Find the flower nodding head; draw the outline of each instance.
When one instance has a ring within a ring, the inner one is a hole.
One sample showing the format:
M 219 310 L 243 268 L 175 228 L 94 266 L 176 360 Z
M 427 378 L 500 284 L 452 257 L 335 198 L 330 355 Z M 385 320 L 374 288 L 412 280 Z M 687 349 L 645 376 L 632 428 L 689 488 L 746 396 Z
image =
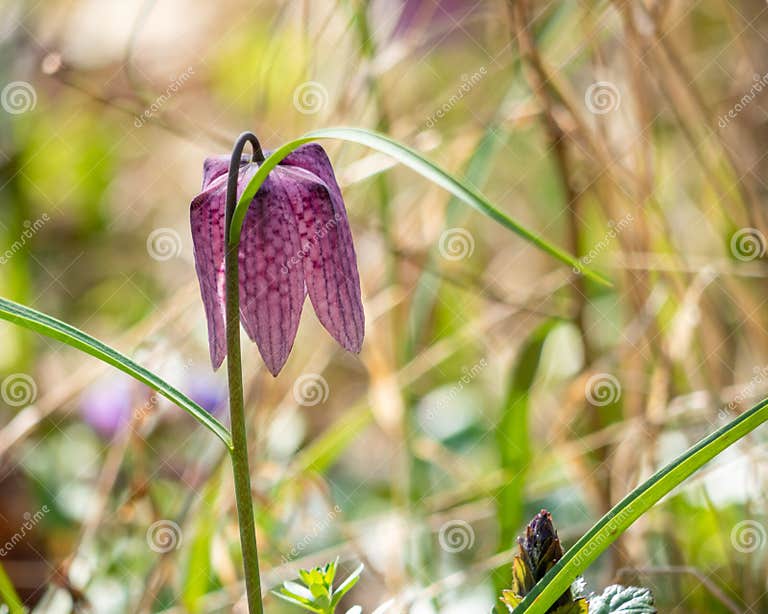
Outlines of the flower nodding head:
M 300 147 L 283 159 L 269 174 L 254 197 L 244 219 L 239 246 L 239 283 L 240 319 L 249 337 L 255 341 L 269 371 L 276 376 L 284 365 L 293 346 L 305 298 L 308 294 L 319 321 L 346 351 L 360 352 L 364 331 L 364 318 L 357 262 L 345 205 L 329 159 L 320 144 L 310 143 Z M 221 365 L 226 354 L 225 323 L 225 221 L 229 158 L 219 156 L 205 159 L 202 192 L 191 202 L 191 223 L 196 268 L 207 318 L 211 359 L 215 369 Z M 257 147 L 253 159 L 242 158 L 238 169 L 237 192 L 241 193 L 264 159 Z

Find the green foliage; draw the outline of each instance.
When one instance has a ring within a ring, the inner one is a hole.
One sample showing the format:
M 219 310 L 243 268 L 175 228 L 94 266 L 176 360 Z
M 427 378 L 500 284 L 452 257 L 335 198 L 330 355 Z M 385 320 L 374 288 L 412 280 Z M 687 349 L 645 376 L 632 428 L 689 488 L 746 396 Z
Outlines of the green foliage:
M 510 547 L 514 540 L 516 530 L 523 523 L 524 487 L 530 456 L 530 440 L 528 427 L 530 394 L 538 369 L 544 344 L 549 334 L 559 322 L 555 320 L 549 320 L 537 327 L 524 344 L 512 369 L 508 391 L 495 432 L 501 467 L 506 470 L 509 477 L 499 489 L 496 495 L 500 534 L 499 550 L 502 551 Z
M 0 318 L 20 326 L 55 339 L 94 357 L 122 371 L 155 390 L 186 411 L 218 437 L 231 449 L 231 438 L 226 428 L 213 416 L 178 390 L 154 374 L 119 352 L 109 346 L 72 326 L 40 312 L 6 299 L 0 297 Z
M 351 573 L 337 588 L 333 587 L 338 564 L 338 559 L 321 567 L 310 569 L 303 569 L 299 571 L 301 583 L 285 581 L 279 591 L 273 591 L 274 595 L 287 602 L 301 607 L 305 610 L 319 614 L 335 614 L 336 608 L 344 596 L 357 583 L 364 568 L 362 564 Z M 354 606 L 347 614 L 360 611 L 359 606 Z
M 521 603 L 526 596 L 563 555 L 563 550 L 556 530 L 552 522 L 551 515 L 543 509 L 528 525 L 524 536 L 517 539 L 519 550 L 512 563 L 512 588 L 503 591 L 501 599 L 511 612 Z M 574 596 L 569 585 L 547 612 L 549 614 L 579 614 L 588 610 L 584 598 Z
M 635 587 L 626 587 L 618 585 L 614 585 L 606 587 L 600 596 L 594 596 L 589 599 L 589 614 L 653 614 L 657 612 L 651 592 L 647 588 Z
M 512 587 L 502 591 L 501 601 L 505 604 L 509 612 L 514 613 L 543 577 L 563 556 L 563 551 L 550 514 L 543 509 L 527 526 L 525 535 L 518 539 L 519 551 L 512 562 Z M 651 592 L 644 588 L 613 585 L 606 588 L 601 595 L 594 595 L 588 599 L 581 596 L 582 587 L 575 588 L 568 586 L 556 602 L 547 606 L 546 614 L 656 614 Z M 498 614 L 498 607 L 493 610 Z
M 25 610 L 21 601 L 3 567 L 0 563 L 0 599 L 0 606 L 6 605 L 10 614 L 23 614 Z
M 768 398 L 699 442 L 638 486 L 604 516 L 564 555 L 518 606 L 516 613 L 544 614 L 547 610 L 581 573 L 585 569 L 637 519 L 650 509 L 657 502 L 710 460 L 768 420 Z

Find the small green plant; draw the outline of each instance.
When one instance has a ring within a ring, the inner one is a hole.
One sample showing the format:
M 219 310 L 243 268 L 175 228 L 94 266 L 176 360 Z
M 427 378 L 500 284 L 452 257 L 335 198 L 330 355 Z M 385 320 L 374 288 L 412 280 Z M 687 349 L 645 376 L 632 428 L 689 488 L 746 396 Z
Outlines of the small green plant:
M 361 563 L 335 590 L 333 586 L 338 565 L 338 558 L 334 562 L 328 563 L 322 567 L 316 567 L 312 569 L 303 569 L 299 571 L 299 579 L 302 583 L 285 581 L 279 591 L 273 591 L 273 594 L 283 600 L 301 607 L 307 611 L 319 614 L 335 614 L 336 608 L 346 593 L 353 588 L 358 581 L 364 568 Z M 354 606 L 345 614 L 358 614 L 362 611 L 360 606 Z
M 518 538 L 519 553 L 514 557 L 512 568 L 512 588 L 504 590 L 500 599 L 506 606 L 509 612 L 514 612 L 516 608 L 555 564 L 563 557 L 564 553 L 550 513 L 546 510 L 541 510 L 527 526 L 525 535 Z M 588 597 L 584 597 L 584 581 L 579 581 L 569 586 L 549 608 L 546 614 L 656 614 L 651 592 L 645 588 L 614 585 L 607 587 L 601 595 L 592 594 Z M 500 614 L 500 609 L 496 608 L 495 613 Z

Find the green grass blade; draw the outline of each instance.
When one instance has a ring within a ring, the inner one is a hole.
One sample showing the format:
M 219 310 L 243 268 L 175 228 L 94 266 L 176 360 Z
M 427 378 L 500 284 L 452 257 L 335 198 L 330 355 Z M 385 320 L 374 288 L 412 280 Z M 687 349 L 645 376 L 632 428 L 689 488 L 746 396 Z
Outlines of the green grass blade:
M 30 308 L 0 297 L 0 318 L 27 329 L 43 334 L 89 354 L 122 371 L 150 387 L 187 412 L 221 439 L 230 450 L 232 446 L 230 434 L 224 426 L 204 409 L 195 403 L 185 395 L 151 372 L 109 346 L 70 325 Z
M 9 614 L 24 614 L 26 610 L 11 581 L 0 562 L 0 599 L 0 605 L 6 605 L 8 609 Z
M 196 614 L 202 611 L 202 599 L 208 593 L 212 564 L 211 547 L 218 521 L 217 517 L 216 504 L 219 488 L 219 483 L 218 479 L 212 479 L 205 487 L 195 522 L 195 527 L 186 567 L 181 596 L 181 600 L 189 614 Z
M 414 150 L 387 137 L 364 129 L 342 127 L 316 130 L 283 145 L 267 157 L 244 190 L 238 202 L 232 221 L 230 241 L 233 246 L 239 242 L 241 227 L 250 203 L 270 171 L 291 152 L 302 145 L 320 139 L 336 139 L 363 145 L 390 156 L 401 164 L 410 168 L 449 192 L 457 198 L 525 239 L 534 245 L 597 283 L 610 286 L 610 282 L 597 273 L 586 267 L 575 257 L 548 242 L 533 232 L 527 229 L 495 207 L 483 196 L 468 184 L 455 178 L 438 166 L 425 158 Z
M 597 522 L 563 557 L 544 577 L 514 610 L 515 614 L 544 614 L 572 582 L 637 519 L 668 493 L 721 452 L 768 420 L 768 398 L 699 442 L 637 487 Z
M 530 396 L 537 375 L 545 343 L 550 333 L 561 321 L 550 319 L 541 324 L 533 331 L 520 350 L 512 370 L 507 393 L 499 420 L 495 428 L 495 435 L 501 468 L 510 476 L 495 494 L 499 535 L 498 553 L 513 547 L 517 533 L 524 521 L 525 486 L 531 457 L 529 428 Z M 494 571 L 494 579 L 498 592 L 507 587 L 509 580 L 509 566 L 506 564 Z
M 297 454 L 292 464 L 293 471 L 297 473 L 313 472 L 322 474 L 327 471 L 355 438 L 373 422 L 373 416 L 366 404 L 358 404 L 332 424 L 305 448 Z

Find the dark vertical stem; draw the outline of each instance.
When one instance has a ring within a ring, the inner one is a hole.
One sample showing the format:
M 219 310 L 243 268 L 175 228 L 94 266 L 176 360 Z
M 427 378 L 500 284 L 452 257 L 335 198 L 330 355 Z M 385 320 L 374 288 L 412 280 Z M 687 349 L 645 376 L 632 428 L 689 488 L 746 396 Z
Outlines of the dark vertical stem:
M 230 228 L 237 201 L 237 184 L 243 149 L 249 141 L 254 151 L 253 158 L 257 161 L 264 161 L 258 140 L 252 133 L 244 132 L 238 138 L 232 151 L 230 162 L 226 198 L 225 236 L 226 318 L 227 364 L 230 414 L 233 445 L 231 453 L 240 536 L 249 613 L 263 614 L 258 556 L 250 478 L 241 361 L 239 307 L 239 241 L 230 246 Z

